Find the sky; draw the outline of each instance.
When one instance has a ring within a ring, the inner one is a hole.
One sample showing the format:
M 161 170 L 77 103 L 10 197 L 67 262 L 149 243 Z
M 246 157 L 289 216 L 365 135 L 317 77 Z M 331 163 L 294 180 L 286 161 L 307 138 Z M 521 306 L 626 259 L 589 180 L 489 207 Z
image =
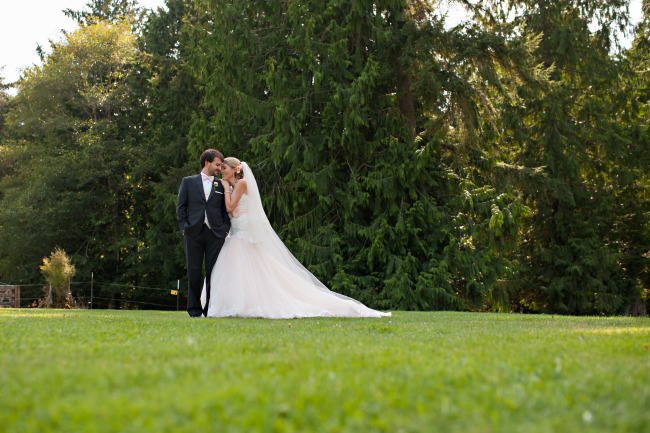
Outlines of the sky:
M 49 40 L 59 41 L 61 37 L 61 29 L 71 32 L 77 28 L 77 23 L 63 14 L 63 9 L 85 10 L 90 0 L 0 0 L 0 68 L 4 67 L 0 72 L 4 82 L 9 83 L 17 80 L 21 74 L 21 70 L 35 64 L 42 64 L 35 50 L 39 44 L 48 52 Z M 165 0 L 137 0 L 140 6 L 154 9 L 165 6 Z
M 61 38 L 61 28 L 71 33 L 76 27 L 76 22 L 63 14 L 63 10 L 69 8 L 73 10 L 84 10 L 89 0 L 0 0 L 0 56 L 0 75 L 6 84 L 17 80 L 21 74 L 21 70 L 35 64 L 42 64 L 35 50 L 39 44 L 47 51 L 50 39 L 57 41 Z M 641 0 L 630 0 L 630 10 L 633 21 L 637 23 L 642 17 L 641 8 Z M 165 0 L 138 0 L 141 6 L 154 9 L 165 6 Z M 452 23 L 462 20 L 462 11 L 452 8 L 449 12 L 448 21 Z M 623 43 L 629 46 L 631 38 Z

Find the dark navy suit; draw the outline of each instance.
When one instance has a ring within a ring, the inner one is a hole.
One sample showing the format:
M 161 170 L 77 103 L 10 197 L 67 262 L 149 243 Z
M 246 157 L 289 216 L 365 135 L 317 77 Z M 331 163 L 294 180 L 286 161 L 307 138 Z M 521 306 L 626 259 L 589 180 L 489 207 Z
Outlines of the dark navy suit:
M 190 316 L 206 315 L 210 296 L 210 280 L 211 272 L 230 228 L 230 220 L 227 213 L 224 198 L 224 189 L 219 179 L 215 179 L 207 200 L 206 200 L 201 174 L 187 177 L 182 180 L 178 195 L 176 211 L 180 229 L 184 236 L 184 246 L 186 255 L 188 275 L 188 297 L 187 310 Z M 202 307 L 200 297 L 203 285 L 203 277 L 202 268 L 204 264 L 206 275 L 206 306 Z M 204 223 L 206 214 L 209 226 Z

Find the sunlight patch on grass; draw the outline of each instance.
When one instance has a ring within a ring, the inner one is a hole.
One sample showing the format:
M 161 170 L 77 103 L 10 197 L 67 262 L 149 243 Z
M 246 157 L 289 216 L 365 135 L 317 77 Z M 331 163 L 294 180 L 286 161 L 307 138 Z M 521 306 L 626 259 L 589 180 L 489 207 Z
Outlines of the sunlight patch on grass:
M 650 328 L 646 327 L 627 327 L 625 328 L 613 328 L 591 329 L 587 330 L 577 331 L 576 332 L 588 334 L 616 335 L 623 334 L 643 334 L 650 337 Z

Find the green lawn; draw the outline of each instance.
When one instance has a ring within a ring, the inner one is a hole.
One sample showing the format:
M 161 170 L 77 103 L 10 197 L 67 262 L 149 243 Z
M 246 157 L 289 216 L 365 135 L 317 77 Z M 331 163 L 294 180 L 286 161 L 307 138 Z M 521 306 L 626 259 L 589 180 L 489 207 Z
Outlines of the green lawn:
M 286 432 L 584 432 L 649 432 L 650 424 L 650 318 L 608 318 L 437 312 L 420 313 L 396 312 L 391 319 L 313 319 L 291 320 L 227 319 L 190 319 L 182 312 L 25 310 L 1 309 L 0 314 L 0 430 L 8 432 Z

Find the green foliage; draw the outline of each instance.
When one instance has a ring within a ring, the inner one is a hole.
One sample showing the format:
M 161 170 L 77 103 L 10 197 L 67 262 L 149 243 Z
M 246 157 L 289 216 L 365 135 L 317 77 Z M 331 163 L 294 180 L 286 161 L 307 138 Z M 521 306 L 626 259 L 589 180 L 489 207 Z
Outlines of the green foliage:
M 7 91 L 10 86 L 4 83 L 4 79 L 0 74 L 0 140 L 6 137 L 6 134 L 4 126 L 5 122 L 5 117 L 9 106 L 9 102 L 11 98 Z M 0 72 L 3 70 L 0 68 Z
M 91 271 L 104 282 L 171 289 L 185 276 L 185 258 L 173 211 L 180 178 L 196 173 L 198 156 L 210 146 L 250 162 L 259 180 L 266 210 L 275 229 L 295 255 L 330 287 L 379 309 L 509 310 L 579 314 L 621 314 L 634 299 L 650 299 L 650 211 L 648 167 L 648 78 L 649 48 L 647 19 L 636 30 L 633 49 L 620 52 L 616 34 L 628 24 L 626 0 L 593 0 L 460 2 L 474 15 L 464 24 L 447 29 L 437 2 L 416 0 L 287 2 L 263 1 L 167 0 L 167 8 L 144 12 L 129 0 L 96 0 L 83 11 L 64 11 L 82 25 L 53 46 L 43 65 L 26 71 L 15 98 L 0 94 L 0 280 L 21 283 L 41 282 L 38 265 L 43 254 L 58 245 L 70 252 L 79 279 L 88 281 Z M 122 299 L 156 302 L 156 297 L 126 290 Z
M 476 31 L 461 33 L 444 30 L 440 19 L 421 10 L 413 12 L 406 25 L 403 21 L 405 2 L 320 2 L 311 4 L 242 1 L 233 3 L 207 2 L 200 19 L 188 25 L 194 49 L 188 61 L 205 94 L 192 128 L 191 152 L 197 156 L 207 143 L 217 142 L 224 151 L 249 161 L 262 180 L 262 191 L 269 217 L 292 251 L 332 288 L 378 307 L 408 309 L 481 308 L 484 297 L 513 267 L 504 251 L 511 248 L 524 207 L 516 196 L 494 189 L 472 173 L 474 168 L 455 164 L 464 158 L 458 151 L 476 135 L 475 116 L 481 110 L 480 91 L 466 76 L 497 74 L 496 69 L 504 71 L 504 83 L 514 74 L 512 64 L 505 59 L 522 49 L 508 48 L 501 39 Z M 447 45 L 437 53 L 444 61 L 466 64 L 465 76 L 441 75 L 439 64 L 433 64 L 428 50 L 443 40 Z M 416 109 L 415 142 L 409 130 L 404 104 L 411 102 Z M 410 92 L 402 92 L 405 76 L 428 82 Z M 446 94 L 453 94 L 453 106 L 463 105 L 462 116 L 455 119 Z M 478 49 L 499 48 L 498 54 L 485 58 Z M 452 119 L 464 133 L 456 135 L 448 133 Z
M 198 161 L 190 158 L 188 152 L 188 136 L 194 110 L 199 103 L 200 93 L 185 66 L 187 36 L 180 31 L 186 16 L 192 15 L 192 6 L 180 0 L 171 1 L 167 1 L 167 11 L 161 10 L 149 15 L 139 40 L 139 55 L 134 66 L 139 73 L 129 76 L 131 109 L 125 117 L 125 122 L 141 131 L 138 137 L 137 157 L 130 172 L 134 205 L 131 222 L 135 237 L 138 241 L 137 252 L 131 256 L 124 277 L 131 283 L 159 287 L 168 287 L 169 283 L 186 278 L 185 257 L 175 214 L 176 196 L 182 177 L 199 172 Z
M 131 139 L 125 135 L 118 120 L 128 108 L 125 83 L 134 55 L 134 39 L 127 22 L 116 24 L 100 23 L 85 27 L 65 37 L 65 42 L 57 46 L 44 65 L 27 71 L 20 83 L 17 96 L 12 100 L 7 119 L 7 128 L 11 138 L 6 141 L 10 171 L 2 180 L 3 204 L 0 210 L 1 242 L 3 246 L 3 272 L 11 281 L 29 283 L 37 281 L 33 265 L 44 253 L 57 245 L 70 252 L 82 278 L 89 278 L 90 270 L 103 271 L 107 277 L 119 272 L 120 257 L 129 231 L 123 220 L 128 220 L 132 201 L 128 194 L 129 179 L 126 172 L 131 156 L 129 149 Z
M 514 15 L 513 26 L 516 33 L 538 43 L 533 60 L 547 67 L 553 84 L 543 92 L 522 86 L 518 89 L 519 98 L 500 103 L 499 128 L 506 132 L 495 145 L 495 154 L 509 170 L 522 173 L 510 183 L 524 194 L 525 204 L 533 210 L 520 250 L 520 262 L 525 265 L 515 282 L 515 309 L 576 314 L 603 313 L 607 314 L 622 313 L 633 298 L 639 296 L 641 288 L 633 275 L 627 271 L 630 261 L 639 259 L 638 247 L 649 240 L 637 230 L 622 229 L 644 211 L 633 196 L 639 193 L 638 185 L 647 181 L 647 163 L 640 163 L 641 154 L 647 152 L 646 126 L 636 120 L 634 105 L 626 100 L 630 92 L 623 89 L 626 60 L 610 53 L 616 41 L 613 29 L 627 25 L 627 2 L 617 0 L 581 2 L 567 0 L 552 3 L 532 1 L 496 2 L 492 11 L 497 15 L 509 12 Z M 633 258 L 624 249 L 634 249 Z
M 198 430 L 241 432 L 412 432 L 561 431 L 637 432 L 648 431 L 647 405 L 650 387 L 642 385 L 646 378 L 650 333 L 650 318 L 609 318 L 503 314 L 399 312 L 389 319 L 341 319 L 321 318 L 294 320 L 223 319 L 188 319 L 186 313 L 88 310 L 59 311 L 1 309 L 0 327 L 12 331 L 0 333 L 0 358 L 4 374 L 0 375 L 0 417 L 6 430 L 18 433 L 36 431 L 151 432 L 194 432 Z
M 125 19 L 133 18 L 140 12 L 140 8 L 137 8 L 137 0 L 91 0 L 86 5 L 87 10 L 78 11 L 74 11 L 68 8 L 62 12 L 67 16 L 75 20 L 81 25 L 89 25 L 97 23 L 98 21 L 113 22 L 119 22 Z
M 612 240 L 621 252 L 621 264 L 627 280 L 633 282 L 637 291 L 646 302 L 650 299 L 650 221 L 650 162 L 647 156 L 650 146 L 649 126 L 650 122 L 650 75 L 648 67 L 650 63 L 650 25 L 648 19 L 650 15 L 650 4 L 647 0 L 643 2 L 644 18 L 636 30 L 634 44 L 627 57 L 629 61 L 624 64 L 621 83 L 617 88 L 617 117 L 629 126 L 623 130 L 623 136 L 627 139 L 624 146 L 612 146 L 612 154 L 625 163 L 616 166 L 609 183 L 614 195 L 618 217 L 613 226 Z M 612 140 L 619 135 L 611 135 Z

